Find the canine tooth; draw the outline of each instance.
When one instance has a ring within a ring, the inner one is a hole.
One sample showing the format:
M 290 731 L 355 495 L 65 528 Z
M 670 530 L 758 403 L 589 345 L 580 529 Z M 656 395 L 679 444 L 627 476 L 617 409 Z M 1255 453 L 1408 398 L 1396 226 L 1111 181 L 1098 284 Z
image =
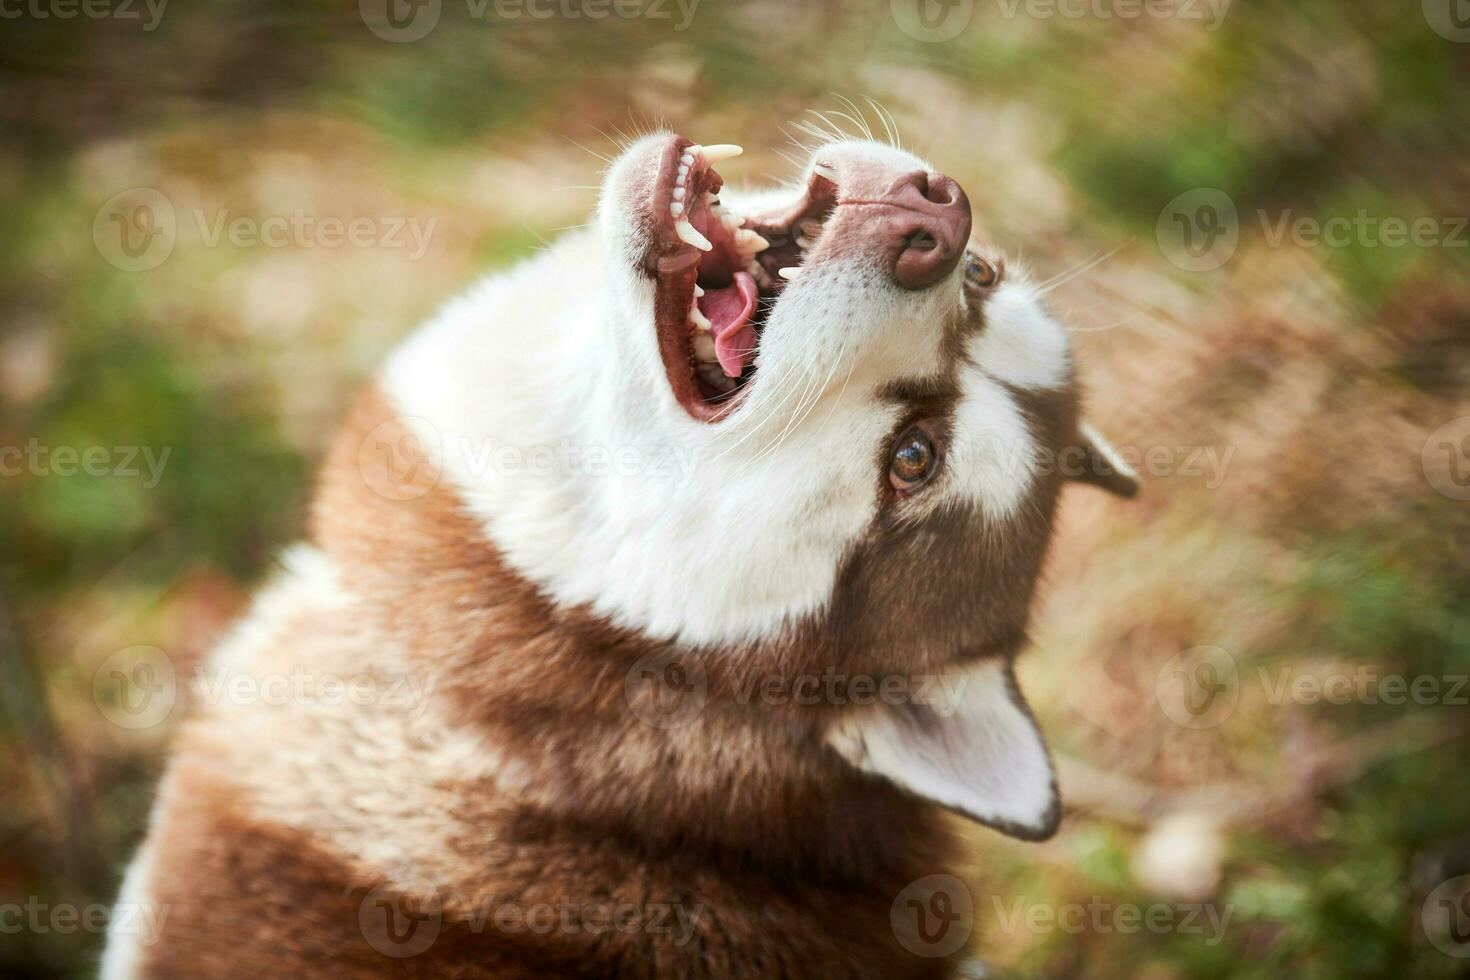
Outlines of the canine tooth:
M 708 333 L 700 333 L 693 336 L 692 347 L 696 361 L 703 363 L 716 363 L 718 359 L 713 339 Z
M 743 252 L 755 253 L 769 248 L 770 244 L 767 240 L 757 233 L 748 229 L 741 229 L 735 232 L 735 241 L 738 248 Z
M 677 217 L 683 214 L 684 208 L 683 204 L 676 201 L 670 205 L 671 214 Z
M 703 251 L 708 252 L 712 250 L 712 244 L 686 219 L 681 219 L 675 223 L 675 230 L 678 237 L 683 241 Z M 675 215 L 682 213 L 682 206 L 676 203 L 673 207 L 679 209 Z
M 796 279 L 802 270 L 800 266 L 793 266 L 791 267 L 783 267 L 778 270 L 778 274 L 784 279 L 790 281 Z
M 697 304 L 691 303 L 688 320 L 700 331 L 708 332 L 712 327 L 711 321 L 698 309 Z
M 716 163 L 739 156 L 743 153 L 743 148 L 734 144 L 718 144 L 701 148 L 701 155 L 710 164 Z
M 744 218 L 726 210 L 722 210 L 719 216 L 721 221 L 727 229 L 734 230 L 740 228 L 744 222 Z
M 696 283 L 694 286 L 694 295 L 696 299 L 705 295 L 705 291 Z
M 837 182 L 837 173 L 835 169 L 828 165 L 817 163 L 813 165 L 813 173 L 835 183 Z

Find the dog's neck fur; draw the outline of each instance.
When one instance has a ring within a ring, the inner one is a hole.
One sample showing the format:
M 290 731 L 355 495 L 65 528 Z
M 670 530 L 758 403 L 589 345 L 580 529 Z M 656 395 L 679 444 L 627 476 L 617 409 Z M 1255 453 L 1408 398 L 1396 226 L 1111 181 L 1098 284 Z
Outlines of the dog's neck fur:
M 313 521 L 318 545 L 337 563 L 346 586 L 433 681 L 436 694 L 453 706 L 447 721 L 486 734 L 518 772 L 532 835 L 547 828 L 621 840 L 634 850 L 682 861 L 698 856 L 737 867 L 834 882 L 907 881 L 920 868 L 941 868 L 948 841 L 934 807 L 850 767 L 821 742 L 828 716 L 810 711 L 758 711 L 737 701 L 742 682 L 736 653 L 764 657 L 764 650 L 718 651 L 732 656 L 712 656 L 707 701 L 695 717 L 673 729 L 649 725 L 628 708 L 624 677 L 639 659 L 676 651 L 674 645 L 617 629 L 583 610 L 561 611 L 506 566 L 449 489 L 438 485 L 412 500 L 389 500 L 369 489 L 357 454 L 367 433 L 394 422 L 394 410 L 378 392 L 370 391 L 355 408 L 324 470 Z

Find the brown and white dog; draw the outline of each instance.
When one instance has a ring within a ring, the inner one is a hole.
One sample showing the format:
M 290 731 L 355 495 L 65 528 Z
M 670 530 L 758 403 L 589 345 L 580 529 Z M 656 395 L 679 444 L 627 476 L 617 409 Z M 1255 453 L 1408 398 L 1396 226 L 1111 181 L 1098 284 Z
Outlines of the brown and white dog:
M 103 964 L 104 977 L 935 977 L 953 974 L 963 954 L 899 912 L 928 902 L 952 848 L 938 804 L 1022 839 L 1054 833 L 1060 808 L 1049 756 L 1011 673 L 1021 647 L 1067 459 L 1075 475 L 1128 496 L 1134 479 L 1079 418 L 1067 337 L 1020 271 L 970 243 L 971 209 L 959 185 L 897 147 L 844 140 L 815 148 L 800 186 L 741 196 L 725 191 L 713 165 L 740 152 L 663 133 L 637 141 L 609 169 L 596 224 L 461 298 L 405 342 L 355 408 L 323 471 L 311 536 L 210 662 L 215 693 L 180 730 L 146 841 L 127 874 L 120 902 L 168 912 L 156 943 L 115 928 Z M 264 678 L 297 678 L 290 698 L 247 697 Z

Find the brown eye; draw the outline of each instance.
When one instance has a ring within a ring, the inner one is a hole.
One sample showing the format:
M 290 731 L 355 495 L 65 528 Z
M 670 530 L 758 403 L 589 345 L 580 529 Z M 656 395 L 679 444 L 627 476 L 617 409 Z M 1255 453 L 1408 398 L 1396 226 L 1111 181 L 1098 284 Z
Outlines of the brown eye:
M 894 445 L 890 462 L 889 480 L 895 489 L 902 491 L 914 490 L 931 479 L 937 469 L 938 454 L 930 437 L 919 425 L 907 430 Z
M 987 288 L 993 285 L 997 280 L 998 274 L 994 265 L 988 261 L 972 254 L 968 256 L 967 265 L 967 271 L 970 277 L 979 285 Z

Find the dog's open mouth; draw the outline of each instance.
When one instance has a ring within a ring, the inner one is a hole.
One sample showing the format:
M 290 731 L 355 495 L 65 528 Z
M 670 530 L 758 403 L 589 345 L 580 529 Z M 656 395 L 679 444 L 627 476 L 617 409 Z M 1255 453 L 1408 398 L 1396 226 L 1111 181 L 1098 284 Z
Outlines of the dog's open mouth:
M 713 166 L 742 152 L 736 145 L 700 146 L 682 138 L 672 140 L 663 153 L 652 201 L 659 239 L 649 258 L 656 278 L 655 317 L 660 351 L 675 397 L 696 420 L 717 421 L 728 416 L 755 375 L 762 329 L 785 284 L 801 272 L 806 254 L 814 248 L 837 202 L 836 171 L 816 163 L 800 201 L 772 216 L 738 215 L 720 203 L 723 180 Z

